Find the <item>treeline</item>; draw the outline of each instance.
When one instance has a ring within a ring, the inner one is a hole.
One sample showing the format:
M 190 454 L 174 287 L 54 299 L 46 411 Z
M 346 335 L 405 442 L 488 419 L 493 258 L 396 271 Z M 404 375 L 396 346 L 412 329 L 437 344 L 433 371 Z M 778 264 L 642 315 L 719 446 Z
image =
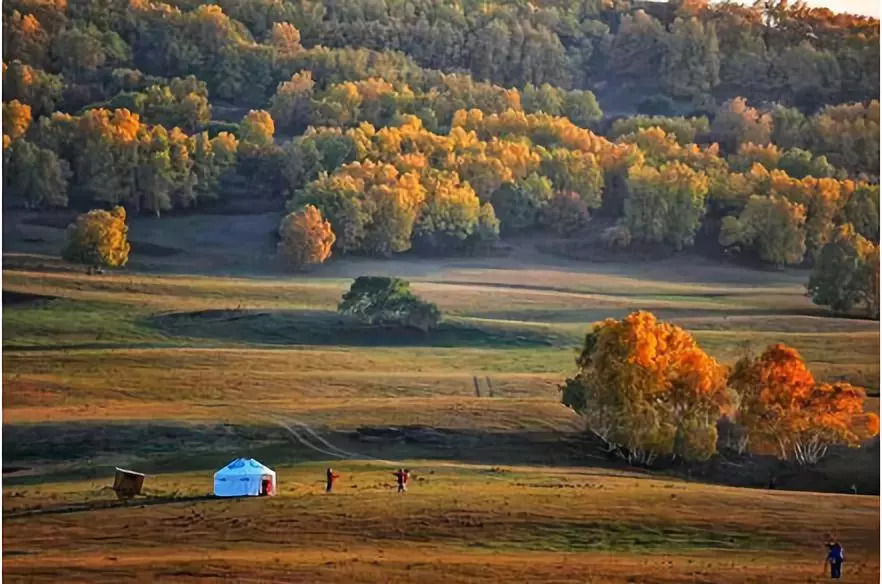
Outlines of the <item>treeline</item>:
M 879 94 L 879 20 L 838 14 L 780 0 L 759 8 L 724 2 L 710 6 L 703 0 L 673 0 L 667 3 L 590 0 L 564 0 L 552 2 L 439 2 L 423 0 L 385 0 L 340 2 L 271 0 L 224 0 L 216 4 L 179 0 L 168 3 L 139 0 L 15 0 L 3 4 L 3 50 L 5 62 L 16 60 L 48 73 L 63 75 L 70 109 L 107 98 L 108 70 L 131 67 L 147 74 L 175 77 L 193 75 L 205 82 L 214 98 L 233 101 L 244 107 L 261 107 L 280 82 L 307 68 L 321 84 L 376 77 L 430 87 L 434 71 L 470 73 L 475 79 L 510 87 L 543 86 L 606 91 L 623 85 L 631 95 L 662 94 L 697 107 L 712 108 L 713 101 L 743 95 L 751 102 L 774 101 L 812 112 L 826 104 L 876 99 Z
M 204 205 L 239 185 L 239 197 L 287 199 L 290 216 L 282 238 L 302 243 L 310 232 L 318 238 L 306 257 L 326 259 L 331 252 L 386 255 L 414 248 L 442 252 L 476 249 L 502 235 L 540 230 L 580 237 L 593 214 L 614 220 L 599 240 L 610 247 L 689 247 L 701 234 L 734 252 L 778 265 L 810 262 L 816 267 L 810 287 L 818 301 L 846 311 L 857 304 L 878 315 L 878 269 L 871 260 L 878 251 L 879 101 L 867 99 L 878 94 L 878 22 L 780 3 L 758 8 L 688 1 L 641 6 L 621 2 L 561 1 L 540 3 L 300 2 L 257 0 L 211 4 L 181 0 L 169 3 L 134 0 L 16 0 L 4 4 L 3 163 L 7 200 L 29 208 L 75 205 L 158 213 Z M 642 109 L 657 113 L 605 120 L 592 90 L 605 81 L 647 98 Z M 831 284 L 848 277 L 851 292 L 830 291 Z M 236 114 L 214 120 L 215 109 Z
M 659 92 L 671 97 L 703 103 L 712 95 L 722 99 L 744 94 L 750 101 L 771 100 L 813 109 L 825 103 L 868 100 L 879 96 L 879 21 L 846 15 L 779 0 L 762 6 L 743 6 L 729 1 L 712 5 L 705 0 L 677 0 L 666 3 L 592 0 L 560 0 L 539 3 L 470 1 L 453 3 L 424 0 L 406 0 L 281 2 L 274 0 L 224 0 L 219 3 L 231 17 L 245 24 L 254 38 L 267 39 L 275 22 L 290 22 L 300 30 L 303 44 L 402 51 L 424 67 L 448 71 L 464 69 L 479 79 L 510 86 L 548 83 L 562 87 L 592 88 L 603 82 L 624 83 L 645 94 Z

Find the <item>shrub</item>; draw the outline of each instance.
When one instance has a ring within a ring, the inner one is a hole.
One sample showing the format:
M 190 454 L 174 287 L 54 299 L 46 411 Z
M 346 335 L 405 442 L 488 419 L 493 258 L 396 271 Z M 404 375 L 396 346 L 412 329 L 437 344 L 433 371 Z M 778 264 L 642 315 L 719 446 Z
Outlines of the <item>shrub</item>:
M 437 326 L 441 318 L 441 314 L 437 306 L 419 299 L 410 289 L 410 284 L 402 279 L 391 277 L 381 277 L 361 276 L 356 279 L 338 306 L 338 310 L 343 314 L 355 317 L 369 324 L 399 324 L 426 332 Z

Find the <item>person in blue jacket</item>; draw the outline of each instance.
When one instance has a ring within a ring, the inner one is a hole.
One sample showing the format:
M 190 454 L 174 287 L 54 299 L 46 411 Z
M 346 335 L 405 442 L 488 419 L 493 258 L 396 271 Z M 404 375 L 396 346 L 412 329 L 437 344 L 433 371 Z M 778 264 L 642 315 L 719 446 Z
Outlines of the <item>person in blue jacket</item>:
M 842 564 L 844 561 L 844 554 L 843 549 L 840 543 L 832 537 L 828 537 L 828 542 L 825 546 L 828 548 L 827 561 L 830 565 L 831 578 L 837 579 L 841 578 L 841 572 Z

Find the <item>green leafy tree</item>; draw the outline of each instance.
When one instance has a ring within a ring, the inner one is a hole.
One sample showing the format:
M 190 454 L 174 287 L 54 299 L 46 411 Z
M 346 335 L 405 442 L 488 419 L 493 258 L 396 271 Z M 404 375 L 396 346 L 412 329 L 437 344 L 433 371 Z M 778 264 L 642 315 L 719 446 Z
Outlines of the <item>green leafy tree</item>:
M 747 105 L 747 101 L 741 97 L 736 97 L 723 104 L 717 112 L 711 125 L 711 133 L 712 139 L 719 143 L 722 149 L 728 153 L 735 153 L 740 145 L 749 142 L 761 146 L 767 145 L 771 141 L 772 127 L 772 116 Z
M 797 148 L 792 148 L 783 152 L 779 161 L 778 167 L 792 177 L 800 179 L 809 176 L 817 178 L 824 178 L 833 177 L 837 170 L 828 162 L 826 156 L 813 156 L 810 151 Z
M 666 37 L 666 49 L 662 63 L 661 77 L 663 86 L 669 94 L 678 97 L 690 97 L 695 98 L 709 94 L 719 81 L 720 57 L 716 30 L 712 24 L 706 27 L 696 18 L 683 19 L 679 18 L 674 23 L 670 32 Z
M 562 236 L 569 237 L 577 233 L 587 225 L 590 219 L 590 215 L 587 207 L 578 194 L 571 192 L 558 192 L 541 211 L 539 220 L 540 224 Z
M 425 332 L 437 326 L 441 319 L 441 313 L 435 305 L 421 300 L 410 290 L 410 285 L 407 281 L 397 278 L 362 276 L 355 279 L 348 292 L 344 294 L 337 309 L 343 314 L 352 316 L 370 324 L 397 324 L 415 328 Z
M 493 193 L 491 203 L 499 219 L 503 233 L 511 234 L 535 228 L 541 211 L 553 197 L 552 182 L 547 178 L 534 173 L 524 179 L 515 183 L 507 183 Z
M 25 140 L 17 140 L 4 152 L 3 165 L 3 174 L 5 191 L 8 197 L 29 209 L 48 207 L 66 207 L 68 202 L 68 181 L 71 173 L 67 162 L 58 158 L 52 151 L 35 145 Z
M 805 207 L 778 196 L 759 196 L 753 195 L 749 200 L 744 209 L 738 217 L 728 216 L 724 218 L 719 238 L 720 244 L 726 247 L 734 246 L 754 250 L 761 260 L 778 265 L 802 263 L 806 250 L 805 217 Z
M 839 228 L 832 241 L 824 246 L 815 263 L 808 285 L 808 290 L 816 304 L 829 306 L 833 311 L 846 313 L 859 306 L 867 316 L 874 319 L 879 319 L 880 304 L 879 279 L 880 268 L 879 246 L 859 235 L 850 224 Z
M 635 134 L 640 130 L 654 127 L 661 128 L 667 134 L 673 134 L 681 146 L 696 143 L 697 136 L 707 134 L 710 129 L 710 122 L 706 116 L 694 117 L 675 117 L 639 115 L 616 119 L 613 123 L 609 133 L 609 138 L 616 139 L 631 134 Z
M 64 82 L 63 78 L 29 66 L 17 60 L 13 60 L 8 66 L 4 62 L 3 69 L 3 102 L 17 100 L 30 106 L 34 117 L 47 116 L 52 114 L 63 101 Z
M 880 240 L 880 185 L 860 184 L 849 194 L 842 211 L 843 223 L 851 224 L 859 235 L 878 245 Z

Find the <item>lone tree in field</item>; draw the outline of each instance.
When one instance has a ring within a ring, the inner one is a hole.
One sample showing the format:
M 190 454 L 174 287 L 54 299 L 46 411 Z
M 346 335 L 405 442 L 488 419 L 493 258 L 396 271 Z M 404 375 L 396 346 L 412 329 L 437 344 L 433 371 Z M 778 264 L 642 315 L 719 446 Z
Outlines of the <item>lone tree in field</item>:
M 880 290 L 879 286 L 880 266 L 879 245 L 865 238 L 855 231 L 851 224 L 841 226 L 831 242 L 827 243 L 822 249 L 815 263 L 807 286 L 814 303 L 821 305 L 829 305 L 832 310 L 846 313 L 856 306 L 860 306 L 868 317 L 878 320 L 880 315 Z
M 283 218 L 280 224 L 279 233 L 281 239 L 278 245 L 278 251 L 289 259 L 296 268 L 300 269 L 312 264 L 321 264 L 331 256 L 332 247 L 336 239 L 329 222 L 323 218 L 320 210 L 311 205 L 307 205 L 300 211 L 290 213 Z
M 735 419 L 747 430 L 748 449 L 759 454 L 774 454 L 783 460 L 794 460 L 801 465 L 817 463 L 831 444 L 855 446 L 879 433 L 879 418 L 874 414 L 864 412 L 865 390 L 846 383 L 818 384 L 797 351 L 783 344 L 769 346 L 759 357 L 744 357 L 736 363 L 729 380 L 730 385 L 740 396 L 740 405 Z
M 95 210 L 79 215 L 74 223 L 67 227 L 66 243 L 61 256 L 66 260 L 84 264 L 91 267 L 121 267 L 127 263 L 130 247 L 127 237 L 126 213 L 124 207 L 118 206 L 111 211 Z
M 607 443 L 609 449 L 633 463 L 649 464 L 659 456 L 671 455 L 688 460 L 706 459 L 716 452 L 717 432 L 715 422 L 732 407 L 732 397 L 726 386 L 727 370 L 699 348 L 691 335 L 679 327 L 659 321 L 649 312 L 635 312 L 620 321 L 609 319 L 598 325 L 586 337 L 585 344 L 578 360 L 579 372 L 562 386 L 562 402 L 585 418 L 589 430 Z
M 425 332 L 437 326 L 441 318 L 441 313 L 435 304 L 423 301 L 413 294 L 407 281 L 398 278 L 362 276 L 356 279 L 340 303 L 337 309 L 343 314 L 349 315 L 371 324 L 398 324 L 418 329 Z

